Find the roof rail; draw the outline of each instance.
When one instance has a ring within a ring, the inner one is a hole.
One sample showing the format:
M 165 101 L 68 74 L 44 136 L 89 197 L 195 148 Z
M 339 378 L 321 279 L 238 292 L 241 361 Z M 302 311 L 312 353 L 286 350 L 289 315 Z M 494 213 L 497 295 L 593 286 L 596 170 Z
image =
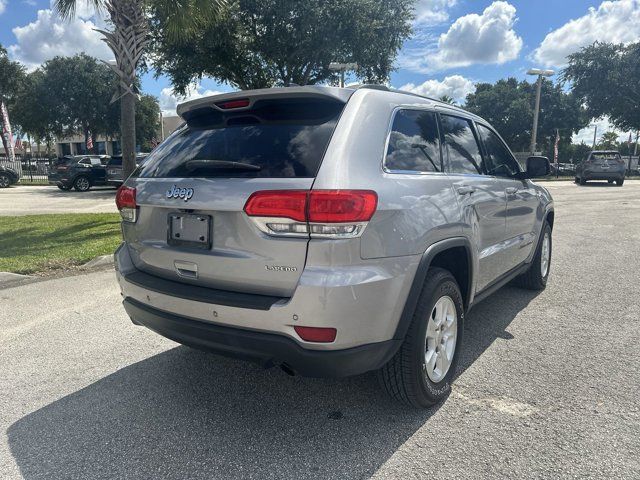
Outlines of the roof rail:
M 356 89 L 370 89 L 386 91 L 390 91 L 390 90 L 387 86 L 378 84 L 364 84 L 356 86 Z

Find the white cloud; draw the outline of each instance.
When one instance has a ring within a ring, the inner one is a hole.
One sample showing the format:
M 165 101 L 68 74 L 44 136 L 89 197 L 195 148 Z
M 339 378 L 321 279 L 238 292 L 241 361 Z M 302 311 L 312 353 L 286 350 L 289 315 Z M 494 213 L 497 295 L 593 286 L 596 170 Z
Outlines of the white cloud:
M 63 20 L 51 9 L 39 10 L 35 21 L 23 26 L 16 27 L 12 30 L 18 42 L 8 47 L 11 57 L 25 64 L 29 68 L 35 68 L 44 62 L 56 56 L 68 56 L 83 52 L 103 60 L 109 60 L 113 58 L 112 52 L 102 40 L 100 34 L 93 29 L 104 26 L 104 22 L 91 13 L 86 6 L 80 3 L 77 17 L 70 20 Z M 86 17 L 79 18 L 80 14 Z
M 581 130 L 572 136 L 572 143 L 578 144 L 583 142 L 588 145 L 592 145 L 596 125 L 597 127 L 597 132 L 596 143 L 598 143 L 604 133 L 611 131 L 618 133 L 618 142 L 628 142 L 630 132 L 623 132 L 616 130 L 612 123 L 609 120 L 607 116 L 594 121 L 587 127 Z M 635 141 L 635 133 L 632 132 L 632 141 Z
M 5 11 L 7 2 L 7 0 L 0 0 L 0 14 L 1 14 Z
M 436 43 L 428 42 L 417 48 L 409 49 L 400 61 L 401 66 L 410 70 L 425 73 L 478 64 L 501 64 L 517 58 L 522 48 L 523 42 L 522 38 L 518 36 L 513 28 L 517 20 L 515 7 L 504 1 L 495 1 L 480 14 L 473 13 L 460 17 L 452 24 L 447 32 L 440 35 Z
M 431 79 L 419 85 L 408 83 L 399 89 L 438 99 L 445 95 L 449 96 L 459 103 L 463 103 L 467 95 L 475 91 L 475 84 L 469 79 L 459 75 L 446 76 L 442 81 Z
M 620 0 L 618 1 L 604 1 L 597 9 L 591 7 L 586 15 L 570 21 L 559 28 L 549 33 L 531 56 L 534 60 L 546 66 L 562 66 L 566 64 L 566 57 L 583 47 L 591 44 L 595 41 L 618 43 L 630 43 L 640 40 L 640 0 Z
M 415 16 L 414 22 L 416 26 L 432 26 L 446 21 L 449 17 L 448 10 L 455 6 L 458 0 L 418 0 L 416 4 L 414 12 Z
M 208 96 L 220 94 L 225 92 L 205 89 L 199 84 L 194 83 L 189 86 L 185 95 L 177 95 L 174 91 L 172 87 L 163 88 L 160 93 L 159 102 L 163 115 L 176 115 L 176 109 L 177 105 L 186 101 Z

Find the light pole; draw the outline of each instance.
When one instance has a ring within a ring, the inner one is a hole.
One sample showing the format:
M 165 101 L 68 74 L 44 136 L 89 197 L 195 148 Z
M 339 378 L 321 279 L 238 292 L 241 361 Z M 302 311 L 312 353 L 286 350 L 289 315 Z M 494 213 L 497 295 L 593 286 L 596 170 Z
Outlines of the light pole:
M 535 153 L 537 138 L 537 132 L 539 112 L 541 91 L 542 81 L 543 77 L 552 76 L 555 72 L 552 70 L 546 70 L 533 68 L 526 72 L 529 75 L 538 75 L 537 85 L 535 106 L 534 113 L 533 126 L 531 140 L 530 151 L 532 154 Z
M 359 67 L 357 63 L 345 63 L 331 62 L 328 68 L 332 71 L 339 71 L 341 76 L 340 77 L 340 87 L 344 87 L 344 83 L 345 71 L 350 71 L 355 70 Z

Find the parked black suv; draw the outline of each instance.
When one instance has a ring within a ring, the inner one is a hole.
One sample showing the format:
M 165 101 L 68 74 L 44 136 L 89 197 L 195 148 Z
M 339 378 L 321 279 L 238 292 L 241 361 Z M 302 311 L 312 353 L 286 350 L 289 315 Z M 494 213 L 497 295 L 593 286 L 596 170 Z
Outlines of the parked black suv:
M 20 178 L 18 172 L 9 166 L 0 164 L 0 188 L 7 188 L 12 185 L 18 182 Z
M 78 156 L 67 156 L 60 159 L 53 168 L 48 177 L 49 183 L 57 185 L 62 190 L 69 190 L 73 188 L 78 191 L 88 191 L 92 186 L 101 185 L 106 185 L 106 165 L 110 157 L 102 155 L 82 155 Z
M 107 173 L 106 181 L 108 185 L 118 187 L 123 184 L 122 165 L 122 155 L 114 155 L 107 163 L 106 167 Z M 144 162 L 149 153 L 138 153 L 135 158 L 136 166 L 140 166 Z

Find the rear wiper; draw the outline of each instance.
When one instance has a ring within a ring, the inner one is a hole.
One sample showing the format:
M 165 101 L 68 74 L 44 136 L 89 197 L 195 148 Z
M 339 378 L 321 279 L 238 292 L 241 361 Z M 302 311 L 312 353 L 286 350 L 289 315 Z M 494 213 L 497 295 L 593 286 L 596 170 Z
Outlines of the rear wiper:
M 186 162 L 186 166 L 188 170 L 195 170 L 199 168 L 210 168 L 240 170 L 246 170 L 257 171 L 261 170 L 261 167 L 253 164 L 231 161 L 205 159 L 200 159 L 196 160 L 191 160 Z

